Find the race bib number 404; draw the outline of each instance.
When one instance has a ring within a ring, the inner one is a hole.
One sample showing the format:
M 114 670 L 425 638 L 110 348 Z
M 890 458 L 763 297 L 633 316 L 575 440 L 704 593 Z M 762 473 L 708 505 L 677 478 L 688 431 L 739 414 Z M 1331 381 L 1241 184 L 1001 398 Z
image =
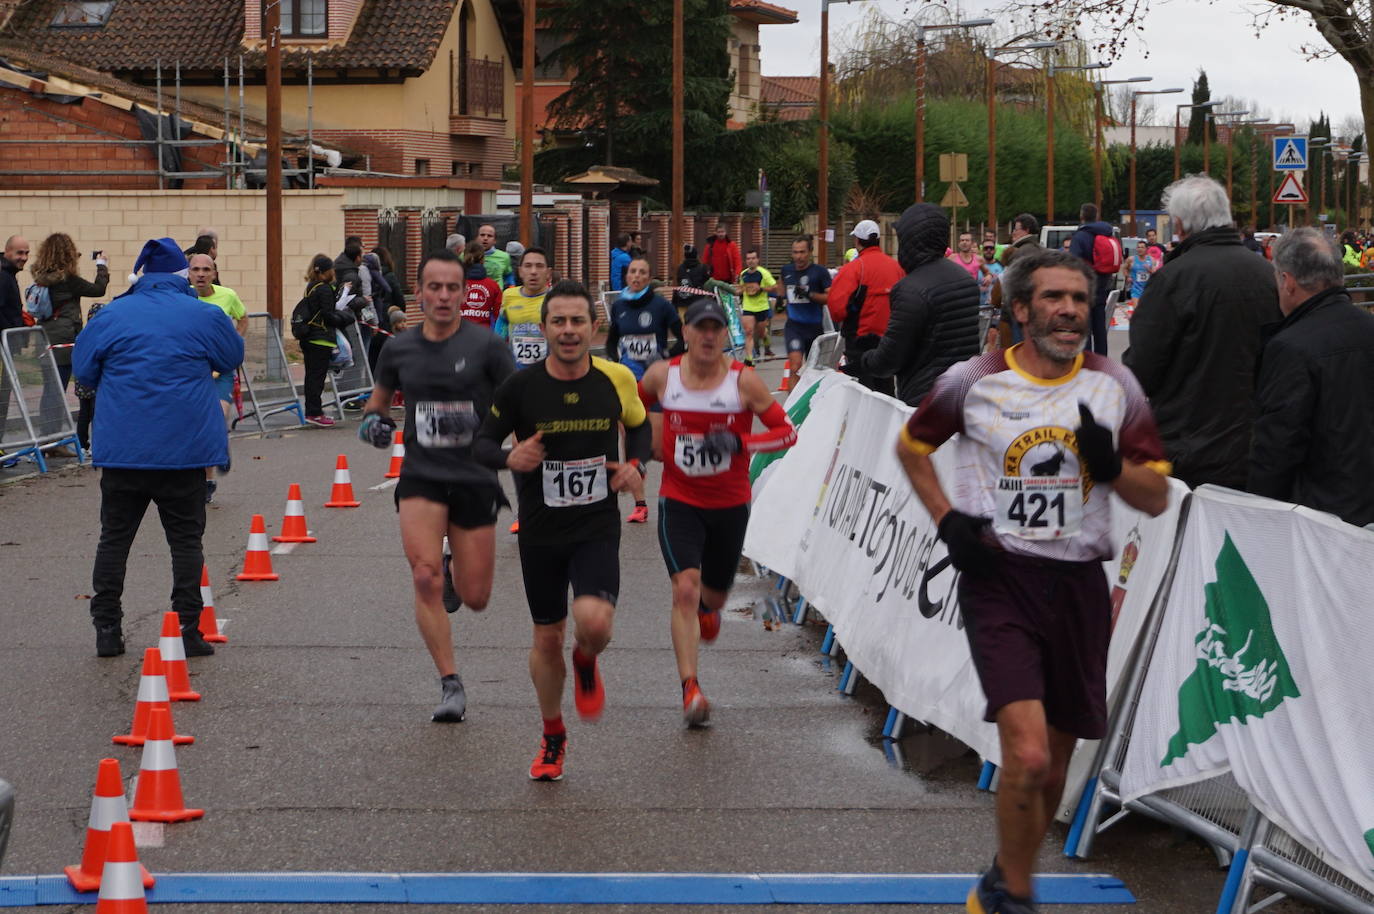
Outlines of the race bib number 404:
M 1075 536 L 1081 530 L 1083 499 L 1081 483 L 1078 477 L 1018 477 L 1004 476 L 999 478 L 996 489 L 994 527 L 996 532 L 1030 540 L 1055 540 Z
M 517 363 L 524 365 L 534 364 L 544 358 L 547 353 L 547 341 L 543 336 L 517 335 L 512 338 L 513 355 Z
M 647 362 L 656 357 L 658 353 L 657 340 L 655 334 L 638 334 L 625 336 L 620 339 L 620 348 L 624 357 L 641 362 Z
M 544 460 L 542 467 L 543 497 L 546 507 L 566 507 L 592 504 L 608 497 L 608 487 L 605 456 L 563 461 Z
M 726 471 L 730 464 L 730 457 L 718 450 L 704 446 L 704 436 L 679 434 L 675 439 L 674 452 L 674 464 L 688 477 L 701 477 L 717 475 Z
M 416 401 L 415 406 L 416 430 L 416 442 L 422 446 L 433 448 L 465 447 L 471 444 L 475 431 L 480 424 L 472 401 Z

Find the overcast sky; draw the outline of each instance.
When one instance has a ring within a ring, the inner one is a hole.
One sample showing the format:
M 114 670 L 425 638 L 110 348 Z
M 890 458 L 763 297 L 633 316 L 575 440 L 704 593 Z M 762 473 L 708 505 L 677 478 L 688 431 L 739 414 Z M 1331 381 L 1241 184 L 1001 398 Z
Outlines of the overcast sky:
M 1110 71 L 1111 78 L 1153 76 L 1152 88 L 1191 87 L 1199 66 L 1206 70 L 1213 97 L 1228 95 L 1254 100 L 1266 107 L 1265 116 L 1301 117 L 1300 129 L 1324 109 L 1338 130 L 1343 119 L 1359 117 L 1358 83 L 1351 68 L 1340 58 L 1309 62 L 1298 48 L 1304 43 L 1322 41 L 1309 20 L 1272 21 L 1257 39 L 1247 9 L 1265 5 L 1254 0 L 1218 0 L 1208 3 L 1191 0 L 1153 0 L 1142 39 L 1132 36 L 1123 55 Z M 761 26 L 762 72 L 766 75 L 818 75 L 820 0 L 774 0 L 799 12 L 799 24 Z M 917 5 L 909 0 L 873 0 L 845 3 L 834 0 L 830 8 L 832 60 L 838 54 L 837 40 L 843 31 L 864 16 L 868 8 L 877 7 L 890 17 L 905 18 Z M 961 9 L 971 18 L 1003 7 L 1003 3 L 968 0 Z

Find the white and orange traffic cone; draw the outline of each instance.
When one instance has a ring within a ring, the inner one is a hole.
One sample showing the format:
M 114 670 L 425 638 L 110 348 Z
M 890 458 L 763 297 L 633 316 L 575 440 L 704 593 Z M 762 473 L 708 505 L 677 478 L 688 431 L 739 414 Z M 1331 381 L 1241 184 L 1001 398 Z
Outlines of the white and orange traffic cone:
M 392 451 L 389 468 L 384 477 L 388 479 L 400 477 L 405 451 L 403 436 L 403 431 L 397 430 L 394 434 Z
M 177 822 L 200 818 L 204 815 L 204 809 L 186 809 L 177 768 L 170 713 L 159 707 L 152 712 L 147 741 L 144 746 L 133 806 L 129 810 L 129 816 L 132 821 Z
M 214 598 L 207 566 L 203 564 L 200 589 L 203 608 L 199 623 L 199 629 L 206 642 L 219 643 L 227 642 L 227 637 L 221 633 L 215 612 L 214 603 Z
M 148 909 L 144 891 L 143 870 L 139 863 L 133 837 L 132 826 L 127 822 L 117 822 L 111 827 L 107 853 L 103 865 L 95 914 L 147 914 Z
M 261 514 L 254 514 L 251 521 L 250 534 L 243 569 L 235 578 L 240 581 L 277 581 L 279 577 L 272 568 L 264 519 Z
M 172 701 L 200 701 L 201 694 L 193 690 L 189 681 L 189 674 L 178 614 L 172 610 L 164 614 L 159 649 L 163 663 L 169 698 Z
M 309 535 L 304 510 L 300 485 L 292 483 L 289 488 L 288 498 L 280 534 L 272 537 L 272 541 L 286 543 L 313 543 L 317 541 L 315 537 Z
M 793 383 L 792 372 L 790 366 L 790 361 L 784 365 L 784 370 L 780 385 L 775 392 L 786 392 L 791 390 Z
M 126 735 L 117 735 L 112 738 L 116 744 L 131 746 L 141 746 L 145 744 L 153 713 L 157 710 L 166 710 L 170 722 L 171 709 L 163 662 L 158 648 L 147 648 L 145 652 L 135 710 L 130 733 Z M 174 735 L 173 739 L 179 745 L 194 743 L 194 738 L 188 735 Z
M 90 892 L 99 888 L 108 848 L 111 828 L 115 823 L 129 823 L 129 819 L 119 764 L 116 759 L 108 758 L 100 760 L 92 802 L 81 864 L 64 867 L 64 871 L 71 885 L 79 892 Z M 154 877 L 140 866 L 142 886 L 149 889 L 154 885 Z
M 338 455 L 330 500 L 325 503 L 325 507 L 336 508 L 349 508 L 361 506 L 359 501 L 355 500 L 346 455 Z

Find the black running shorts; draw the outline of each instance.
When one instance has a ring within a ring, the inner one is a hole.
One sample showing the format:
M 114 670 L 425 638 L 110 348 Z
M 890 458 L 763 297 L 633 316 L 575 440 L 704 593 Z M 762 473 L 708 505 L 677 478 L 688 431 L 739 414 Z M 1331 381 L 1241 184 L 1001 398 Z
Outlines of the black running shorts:
M 468 530 L 494 525 L 500 508 L 509 507 L 509 503 L 499 486 L 474 484 L 470 482 L 458 483 L 447 483 L 401 476 L 395 489 L 395 501 L 398 510 L 401 499 L 416 497 L 447 506 L 449 513 L 449 524 Z
M 616 605 L 620 580 L 618 537 L 551 545 L 531 544 L 520 538 L 518 545 L 524 586 L 531 616 L 535 624 L 546 625 L 561 622 L 568 614 L 568 596 L 570 587 L 574 599 L 590 595 Z
M 749 504 L 713 509 L 701 508 L 670 498 L 660 497 L 658 533 L 661 550 L 670 576 L 691 568 L 700 569 L 702 586 L 722 592 L 729 591 L 737 572 L 749 516 Z
M 985 575 L 959 577 L 959 596 L 962 615 L 973 658 L 987 701 L 985 720 L 992 722 L 999 708 L 1018 700 L 1041 700 L 1050 727 L 1084 739 L 1100 739 L 1106 733 L 1106 668 L 1111 626 L 1111 604 L 1106 577 L 1099 562 L 1065 562 L 1003 553 Z

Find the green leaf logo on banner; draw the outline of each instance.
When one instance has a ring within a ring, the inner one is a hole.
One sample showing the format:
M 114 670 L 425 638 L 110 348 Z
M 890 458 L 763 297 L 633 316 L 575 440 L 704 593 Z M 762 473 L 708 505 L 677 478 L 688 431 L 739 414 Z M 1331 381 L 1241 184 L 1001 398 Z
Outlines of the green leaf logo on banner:
M 809 414 L 812 400 L 819 389 L 821 382 L 817 381 L 811 387 L 801 394 L 797 400 L 787 412 L 789 418 L 794 426 L 799 428 L 805 420 Z M 751 485 L 756 482 L 766 467 L 784 456 L 790 448 L 757 454 L 751 460 L 749 475 Z
M 1372 857 L 1374 854 L 1374 829 L 1370 829 L 1364 833 L 1364 839 L 1369 849 Z
M 1276 708 L 1286 699 L 1301 696 L 1274 631 L 1268 604 L 1228 532 L 1215 562 L 1216 581 L 1204 586 L 1206 625 L 1196 638 L 1196 667 L 1179 689 L 1179 730 L 1170 739 L 1161 768 L 1186 755 L 1190 745 L 1200 745 L 1212 737 L 1219 726 L 1233 721 L 1243 724 L 1250 718 L 1260 718 Z

